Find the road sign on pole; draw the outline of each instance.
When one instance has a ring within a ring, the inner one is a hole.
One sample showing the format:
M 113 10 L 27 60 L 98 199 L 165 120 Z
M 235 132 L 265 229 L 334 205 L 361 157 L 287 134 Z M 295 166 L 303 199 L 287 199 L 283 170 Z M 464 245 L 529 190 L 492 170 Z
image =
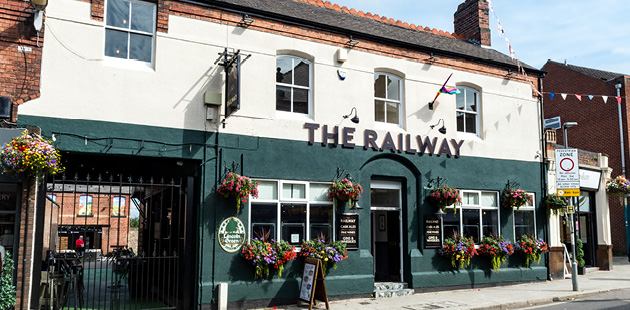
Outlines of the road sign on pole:
M 580 196 L 580 179 L 579 172 L 578 149 L 555 149 L 556 175 L 556 187 L 558 196 L 572 197 L 571 196 L 577 197 Z

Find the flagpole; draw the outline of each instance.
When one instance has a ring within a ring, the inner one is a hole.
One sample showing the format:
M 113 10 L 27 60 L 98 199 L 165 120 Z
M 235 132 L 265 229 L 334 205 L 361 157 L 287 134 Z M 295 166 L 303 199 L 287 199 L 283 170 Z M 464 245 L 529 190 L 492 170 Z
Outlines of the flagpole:
M 433 110 L 433 106 L 435 102 L 435 100 L 439 97 L 440 93 L 440 90 L 444 87 L 450 79 L 452 75 L 452 73 L 451 73 L 440 89 L 437 93 L 434 99 L 430 102 L 429 103 L 429 109 L 432 110 Z

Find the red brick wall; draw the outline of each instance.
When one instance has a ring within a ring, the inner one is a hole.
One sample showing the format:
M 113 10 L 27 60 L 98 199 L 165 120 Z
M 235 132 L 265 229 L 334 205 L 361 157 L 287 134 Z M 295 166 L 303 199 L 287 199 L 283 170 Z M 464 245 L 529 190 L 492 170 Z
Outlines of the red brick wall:
M 457 10 L 454 15 L 454 32 L 468 39 L 473 39 L 480 42 L 482 45 L 489 46 L 491 45 L 491 34 L 489 26 L 489 8 L 488 3 L 484 0 L 468 0 L 459 5 Z
M 15 309 L 22 309 L 21 299 L 24 298 L 24 310 L 29 301 L 29 295 L 31 284 L 31 265 L 33 261 L 32 253 L 33 247 L 33 234 L 36 206 L 36 179 L 28 177 L 24 182 L 22 188 L 22 201 L 20 211 L 19 243 L 17 248 L 18 256 L 16 262 L 16 289 L 17 289 Z M 24 276 L 24 281 L 22 280 Z
M 619 135 L 618 108 L 615 85 L 616 81 L 607 82 L 572 70 L 562 64 L 548 63 L 541 70 L 548 72 L 543 81 L 543 88 L 545 92 L 554 92 L 556 97 L 552 101 L 548 95 L 544 94 L 544 113 L 545 118 L 560 116 L 562 123 L 572 121 L 578 122 L 578 126 L 568 129 L 568 143 L 569 147 L 607 154 L 609 158 L 609 167 L 613 169 L 613 176 L 621 174 L 621 151 Z M 612 240 L 615 252 L 626 252 L 625 229 L 625 219 L 623 209 L 616 197 L 609 199 L 610 209 Z M 625 99 L 622 99 L 622 113 L 624 128 L 624 137 L 626 164 L 628 166 L 628 127 L 627 122 L 629 114 Z M 608 102 L 604 103 L 601 96 L 597 96 L 589 101 L 587 94 L 595 95 L 609 95 Z M 557 144 L 563 144 L 563 130 L 557 130 Z M 629 84 L 627 77 L 621 95 L 626 97 Z M 573 94 L 582 94 L 582 101 L 579 101 Z M 568 93 L 566 100 L 562 100 L 561 93 Z
M 29 2 L 18 0 L 0 0 L 0 96 L 9 97 L 14 104 L 12 121 L 15 121 L 17 116 L 17 105 L 40 96 L 40 81 L 42 48 L 44 41 L 43 27 L 39 39 L 39 47 L 37 41 L 37 34 L 33 25 L 33 14 L 35 10 L 31 8 Z M 25 47 L 25 51 L 18 50 L 18 46 Z
M 130 206 L 130 195 L 122 195 L 125 199 L 125 205 L 124 216 L 112 216 L 112 199 L 120 195 L 115 194 L 77 193 L 47 193 L 56 195 L 56 202 L 61 205 L 60 216 L 58 220 L 58 225 L 87 226 L 102 226 L 102 231 L 100 248 L 103 254 L 109 253 L 112 249 L 112 245 L 128 245 L 129 218 Z M 92 216 L 79 216 L 79 202 L 82 195 L 92 196 Z M 74 249 L 75 244 L 71 242 L 67 245 L 69 249 Z M 96 240 L 92 240 L 90 248 L 94 248 Z

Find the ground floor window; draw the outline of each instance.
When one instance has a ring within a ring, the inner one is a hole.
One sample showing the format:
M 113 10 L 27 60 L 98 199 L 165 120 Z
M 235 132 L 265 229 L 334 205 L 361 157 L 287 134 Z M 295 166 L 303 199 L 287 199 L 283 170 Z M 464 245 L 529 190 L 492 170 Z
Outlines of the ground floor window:
M 529 194 L 532 198 L 526 205 L 521 207 L 518 211 L 514 209 L 514 225 L 515 239 L 517 239 L 524 235 L 536 237 L 535 209 L 534 204 L 535 198 L 533 194 Z
M 268 234 L 270 239 L 284 240 L 293 245 L 299 245 L 302 240 L 309 240 L 320 237 L 333 242 L 335 233 L 334 228 L 334 216 L 332 200 L 327 197 L 328 183 L 275 180 L 254 180 L 260 183 L 258 187 L 260 197 L 250 199 L 250 236 L 256 238 Z
M 452 209 L 447 209 L 447 214 L 443 216 L 443 231 L 446 238 L 453 236 L 455 233 L 470 237 L 477 243 L 485 236 L 496 236 L 500 234 L 499 218 L 498 197 L 499 193 L 495 191 L 459 190 L 462 197 L 462 203 L 457 205 L 457 214 L 454 213 Z

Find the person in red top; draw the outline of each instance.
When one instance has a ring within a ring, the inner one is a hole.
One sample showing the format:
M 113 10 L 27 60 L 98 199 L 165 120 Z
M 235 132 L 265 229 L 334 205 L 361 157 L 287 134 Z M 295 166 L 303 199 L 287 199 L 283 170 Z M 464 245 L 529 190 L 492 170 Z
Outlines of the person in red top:
M 81 235 L 76 241 L 75 245 L 75 249 L 78 257 L 82 257 L 84 253 L 85 247 L 84 249 L 85 245 L 83 240 L 83 236 Z

